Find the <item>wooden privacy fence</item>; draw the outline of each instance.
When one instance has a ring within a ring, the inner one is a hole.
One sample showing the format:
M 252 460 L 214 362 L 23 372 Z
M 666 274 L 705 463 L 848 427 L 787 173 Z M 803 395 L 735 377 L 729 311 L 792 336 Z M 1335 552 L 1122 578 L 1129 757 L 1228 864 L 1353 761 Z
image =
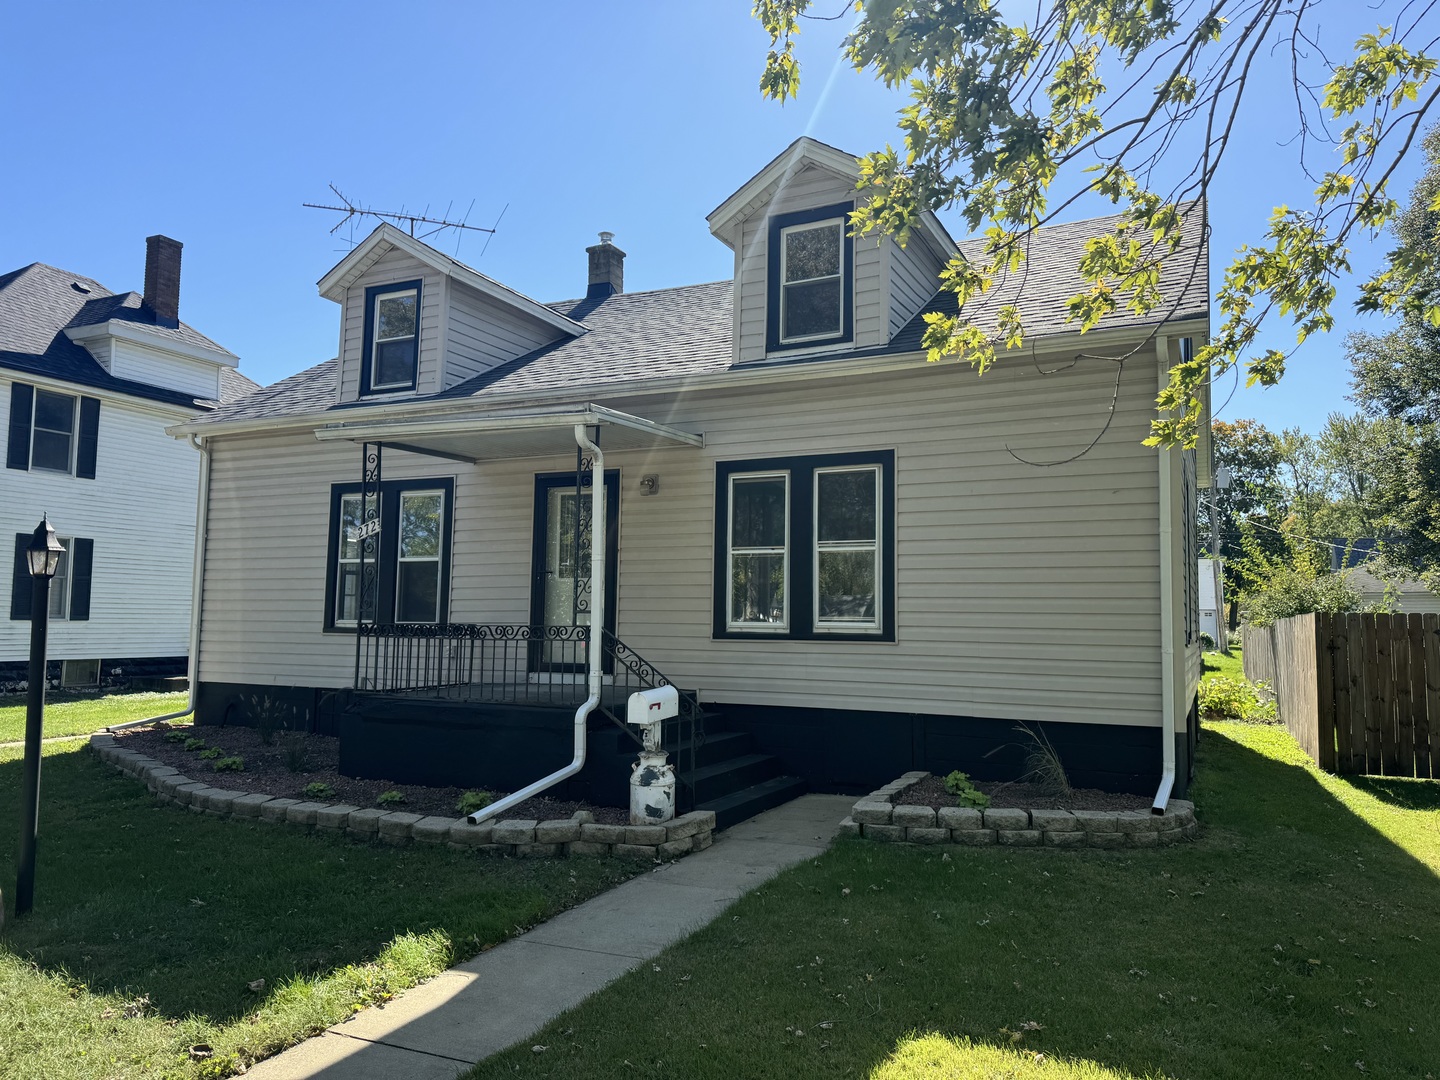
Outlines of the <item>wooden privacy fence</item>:
M 1271 684 L 1280 720 L 1319 766 L 1330 772 L 1428 778 L 1440 778 L 1440 614 L 1344 614 L 1311 613 L 1278 621 L 1268 628 L 1246 627 L 1242 660 L 1246 678 Z

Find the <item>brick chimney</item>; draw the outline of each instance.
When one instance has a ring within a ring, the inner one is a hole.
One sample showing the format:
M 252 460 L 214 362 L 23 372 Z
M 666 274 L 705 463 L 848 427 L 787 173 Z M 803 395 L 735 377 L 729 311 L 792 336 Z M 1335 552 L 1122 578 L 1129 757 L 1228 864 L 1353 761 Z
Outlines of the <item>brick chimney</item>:
M 172 327 L 178 326 L 178 305 L 180 282 L 182 243 L 160 234 L 146 238 L 147 249 L 144 282 L 143 305 L 153 313 L 157 324 Z
M 614 233 L 600 232 L 600 244 L 586 248 L 589 259 L 589 277 L 586 299 L 600 299 L 623 292 L 623 265 L 626 254 L 612 243 Z

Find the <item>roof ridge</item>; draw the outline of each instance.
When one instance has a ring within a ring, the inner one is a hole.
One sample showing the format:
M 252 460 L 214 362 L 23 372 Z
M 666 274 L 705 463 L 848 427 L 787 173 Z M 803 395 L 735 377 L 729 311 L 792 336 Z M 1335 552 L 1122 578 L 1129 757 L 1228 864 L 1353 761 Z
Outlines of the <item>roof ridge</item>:
M 728 278 L 705 282 L 700 282 L 684 285 L 668 286 L 652 289 L 614 293 L 604 299 L 607 301 L 649 295 L 659 293 L 718 286 L 733 286 L 733 279 Z M 578 297 L 546 302 L 544 306 L 553 307 L 579 304 L 591 298 L 587 297 Z

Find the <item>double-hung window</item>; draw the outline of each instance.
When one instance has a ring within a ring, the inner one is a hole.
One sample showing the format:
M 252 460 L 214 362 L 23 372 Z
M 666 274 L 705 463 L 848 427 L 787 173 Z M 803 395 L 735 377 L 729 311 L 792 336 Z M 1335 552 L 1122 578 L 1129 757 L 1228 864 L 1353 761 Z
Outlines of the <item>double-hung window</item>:
M 365 331 L 362 381 L 364 393 L 388 393 L 416 389 L 420 322 L 421 282 L 417 280 L 393 285 L 375 286 L 365 289 Z
M 5 467 L 18 470 L 39 470 L 69 474 L 84 479 L 94 479 L 96 474 L 99 434 L 100 401 L 96 398 L 62 393 L 14 381 L 9 387 L 10 407 Z
M 714 636 L 719 637 L 779 637 L 805 639 L 894 640 L 894 451 L 868 452 L 718 463 L 717 484 Z
M 90 618 L 94 562 L 94 540 L 82 537 L 57 537 L 64 549 L 48 588 L 48 616 L 51 620 L 84 621 Z M 14 537 L 14 556 L 12 573 L 10 620 L 27 622 L 31 617 L 31 602 L 33 598 L 33 580 L 30 575 L 27 552 L 33 533 L 17 533 Z
M 335 485 L 332 489 L 329 570 L 326 594 L 326 629 L 342 630 L 355 626 L 360 619 L 385 623 L 443 623 L 447 620 L 453 507 L 453 479 L 385 481 L 368 510 L 358 484 Z
M 848 215 L 854 206 L 848 203 L 777 216 L 769 221 L 769 274 L 767 348 L 777 350 L 844 342 L 852 339 L 852 304 L 853 248 L 848 232 Z

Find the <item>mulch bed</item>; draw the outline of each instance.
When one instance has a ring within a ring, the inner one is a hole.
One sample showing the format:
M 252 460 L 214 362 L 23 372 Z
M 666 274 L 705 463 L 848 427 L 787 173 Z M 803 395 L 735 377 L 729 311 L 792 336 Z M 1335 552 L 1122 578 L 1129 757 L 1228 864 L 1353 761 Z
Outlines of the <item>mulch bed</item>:
M 403 792 L 405 800 L 388 808 L 412 813 L 459 817 L 456 804 L 467 789 L 406 784 L 344 776 L 338 770 L 339 747 L 337 738 L 302 732 L 277 732 L 270 747 L 263 744 L 256 729 L 245 727 L 194 727 L 180 724 L 179 729 L 205 741 L 208 747 L 224 748 L 223 757 L 240 756 L 245 764 L 242 772 L 213 772 L 213 762 L 199 757 L 201 750 L 186 751 L 180 743 L 164 740 L 171 726 L 163 723 L 116 733 L 121 745 L 156 759 L 197 780 L 228 789 L 366 808 L 378 806 L 377 798 L 383 791 Z M 550 820 L 568 818 L 579 809 L 591 812 L 598 824 L 628 824 L 629 814 L 627 808 L 599 807 L 580 801 L 538 797 L 520 804 L 504 814 L 504 819 Z M 313 799 L 303 793 L 306 786 L 317 783 L 329 784 L 335 794 Z M 497 799 L 507 793 L 493 792 Z
M 1112 811 L 1143 810 L 1150 807 L 1150 800 L 1142 796 L 1106 792 L 1098 789 L 1075 789 L 1067 796 L 1054 796 L 1035 785 L 1016 782 L 989 782 L 975 781 L 973 786 L 991 798 L 991 806 L 995 808 L 1048 809 Z M 895 800 L 897 804 L 930 806 L 935 809 L 960 805 L 959 800 L 945 790 L 943 777 L 932 776 L 902 792 Z

